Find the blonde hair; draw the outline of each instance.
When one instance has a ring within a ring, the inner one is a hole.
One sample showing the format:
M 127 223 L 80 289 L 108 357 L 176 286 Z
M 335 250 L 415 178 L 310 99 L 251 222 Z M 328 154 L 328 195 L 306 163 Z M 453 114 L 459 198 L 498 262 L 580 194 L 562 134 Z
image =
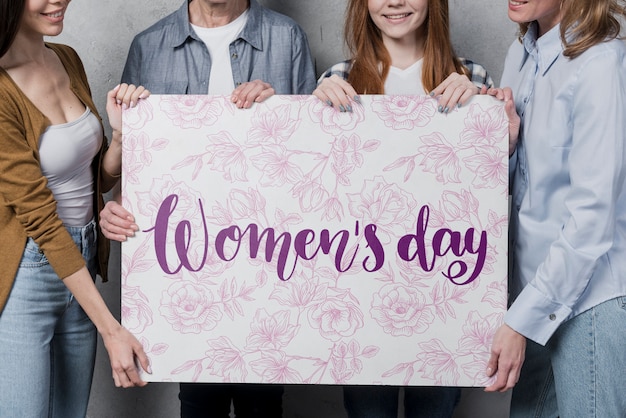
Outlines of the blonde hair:
M 560 36 L 565 47 L 563 54 L 570 58 L 575 58 L 591 47 L 605 41 L 620 38 L 621 27 L 620 18 L 626 18 L 626 4 L 624 0 L 561 0 L 561 8 L 562 18 L 560 24 Z M 530 22 L 519 24 L 521 36 L 527 32 Z

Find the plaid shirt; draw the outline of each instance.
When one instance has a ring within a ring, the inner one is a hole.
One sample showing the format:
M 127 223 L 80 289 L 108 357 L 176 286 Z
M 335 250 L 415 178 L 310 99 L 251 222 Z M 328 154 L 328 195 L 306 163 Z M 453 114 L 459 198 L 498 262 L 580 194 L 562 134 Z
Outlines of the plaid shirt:
M 484 67 L 472 61 L 463 58 L 459 58 L 463 66 L 468 69 L 471 81 L 478 87 L 480 88 L 484 85 L 489 88 L 494 87 L 494 83 Z M 337 75 L 343 79 L 347 80 L 352 64 L 352 60 L 347 60 L 334 65 L 321 75 L 318 80 L 318 84 L 325 78 L 333 75 Z

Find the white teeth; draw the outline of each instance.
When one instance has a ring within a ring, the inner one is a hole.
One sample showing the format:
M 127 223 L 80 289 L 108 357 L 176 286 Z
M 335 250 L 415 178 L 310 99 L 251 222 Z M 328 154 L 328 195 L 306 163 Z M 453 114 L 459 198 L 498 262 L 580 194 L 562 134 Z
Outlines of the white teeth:
M 63 12 L 57 12 L 55 13 L 47 14 L 45 15 L 53 18 L 57 18 L 63 16 Z
M 407 17 L 410 14 L 406 13 L 403 13 L 405 14 L 391 15 L 386 15 L 387 18 L 392 19 L 399 19 Z
M 514 6 L 519 6 L 525 3 L 526 2 L 522 2 L 511 0 L 509 0 L 510 4 L 512 4 Z

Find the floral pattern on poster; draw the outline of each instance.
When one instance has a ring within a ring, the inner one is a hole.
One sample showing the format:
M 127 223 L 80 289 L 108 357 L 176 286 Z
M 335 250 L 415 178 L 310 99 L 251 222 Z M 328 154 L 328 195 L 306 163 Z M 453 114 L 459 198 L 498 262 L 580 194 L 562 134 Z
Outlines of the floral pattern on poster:
M 484 386 L 490 382 L 485 373 L 491 341 L 506 311 L 508 158 L 508 123 L 502 105 L 491 97 L 478 97 L 447 115 L 436 112 L 436 100 L 426 96 L 363 96 L 352 112 L 338 112 L 311 96 L 276 96 L 247 110 L 236 109 L 225 96 L 152 96 L 124 112 L 123 205 L 133 213 L 141 231 L 122 245 L 122 323 L 141 340 L 151 360 L 153 374 L 142 376 L 151 381 Z

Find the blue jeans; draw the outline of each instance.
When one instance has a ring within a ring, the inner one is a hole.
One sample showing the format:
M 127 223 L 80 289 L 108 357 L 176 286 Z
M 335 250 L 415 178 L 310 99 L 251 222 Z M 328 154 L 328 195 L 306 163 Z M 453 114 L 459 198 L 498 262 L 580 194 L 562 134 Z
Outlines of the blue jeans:
M 526 359 L 522 368 L 520 379 L 513 390 L 511 405 L 511 418 L 616 418 L 626 417 L 626 297 L 619 297 L 605 302 L 563 323 L 544 347 L 529 340 L 526 351 Z
M 343 391 L 344 395 L 344 405 L 349 418 L 396 418 L 398 414 L 398 404 L 399 386 L 345 386 Z M 452 417 L 454 409 L 460 398 L 461 392 L 459 388 L 451 387 L 405 387 L 404 405 L 406 418 L 448 418 Z
M 232 401 L 236 418 L 282 418 L 282 406 L 283 386 L 271 384 L 251 384 L 197 383 L 181 383 L 179 397 L 181 404 L 181 418 L 230 418 L 231 400 Z
M 46 258 L 32 239 L 28 239 L 12 289 L 4 309 L 0 314 L 0 417 L 15 418 L 84 418 L 86 414 L 94 366 L 97 334 L 94 326 L 62 281 L 55 273 Z M 86 260 L 93 277 L 95 277 L 96 255 L 96 226 L 93 222 L 82 228 L 67 228 Z

